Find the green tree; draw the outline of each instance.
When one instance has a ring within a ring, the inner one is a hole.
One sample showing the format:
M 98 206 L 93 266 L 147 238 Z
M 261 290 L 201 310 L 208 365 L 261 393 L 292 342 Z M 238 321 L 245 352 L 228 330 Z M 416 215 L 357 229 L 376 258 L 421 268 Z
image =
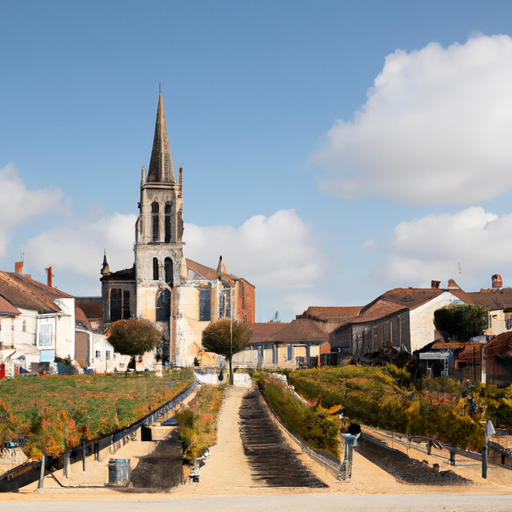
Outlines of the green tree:
M 132 356 L 141 355 L 153 349 L 161 343 L 161 333 L 150 320 L 142 319 L 134 319 L 122 320 L 116 322 L 111 325 L 108 340 L 114 347 L 117 352 Z
M 243 323 L 236 321 L 231 322 L 229 319 L 223 319 L 209 324 L 204 330 L 202 334 L 202 345 L 205 350 L 225 356 L 229 363 L 229 369 L 230 379 L 232 383 L 232 355 L 242 351 L 247 347 L 253 333 L 251 329 L 247 328 Z
M 471 337 L 482 335 L 487 323 L 487 311 L 483 306 L 477 305 L 467 305 L 449 305 L 434 312 L 434 323 L 438 331 L 442 332 L 451 338 L 463 342 L 468 341 Z

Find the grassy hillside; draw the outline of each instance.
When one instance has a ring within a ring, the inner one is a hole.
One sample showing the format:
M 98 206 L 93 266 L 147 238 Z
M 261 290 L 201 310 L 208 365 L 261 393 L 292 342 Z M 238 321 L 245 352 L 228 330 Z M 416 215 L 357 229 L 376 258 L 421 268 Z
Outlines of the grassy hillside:
M 193 381 L 192 371 L 184 370 L 176 370 L 159 379 L 149 372 L 138 375 L 92 375 L 4 379 L 0 381 L 0 443 L 25 437 L 24 452 L 33 457 L 39 457 L 43 452 L 49 455 L 57 455 L 63 451 L 65 438 L 70 447 L 78 445 L 82 439 L 94 439 L 128 425 L 149 413 L 171 399 Z

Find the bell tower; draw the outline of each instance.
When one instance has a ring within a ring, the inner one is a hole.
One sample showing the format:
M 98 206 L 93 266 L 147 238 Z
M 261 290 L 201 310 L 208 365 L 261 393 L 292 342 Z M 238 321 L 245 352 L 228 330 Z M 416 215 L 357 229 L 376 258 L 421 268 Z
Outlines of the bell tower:
M 179 170 L 179 182 L 176 181 L 168 138 L 162 94 L 159 95 L 153 144 L 148 173 L 142 166 L 140 190 L 139 217 L 136 224 L 135 259 L 136 294 L 136 315 L 158 323 L 165 335 L 165 325 L 171 326 L 173 304 L 177 296 L 176 289 L 186 280 L 187 272 L 182 247 L 183 224 L 182 169 Z

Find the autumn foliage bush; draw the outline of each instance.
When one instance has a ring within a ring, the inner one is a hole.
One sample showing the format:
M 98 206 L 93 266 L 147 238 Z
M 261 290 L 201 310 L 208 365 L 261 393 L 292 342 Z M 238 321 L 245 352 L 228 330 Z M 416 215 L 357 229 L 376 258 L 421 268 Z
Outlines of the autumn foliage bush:
M 193 400 L 189 403 L 187 407 L 177 411 L 174 417 L 178 421 L 181 440 L 184 451 L 184 458 L 190 461 L 197 457 L 200 457 L 206 449 L 214 445 L 217 439 L 217 420 L 223 398 L 224 387 L 220 387 L 203 385 Z
M 23 449 L 31 457 L 38 458 L 43 454 L 54 456 L 63 452 L 65 440 L 70 448 L 77 445 L 83 440 L 93 440 L 127 426 L 148 414 L 170 400 L 186 387 L 194 381 L 190 370 L 174 371 L 160 379 L 150 373 L 128 377 L 124 375 L 97 375 L 25 378 L 0 381 L 0 442 L 16 441 L 20 438 L 25 438 Z
M 432 436 L 451 445 L 480 450 L 484 443 L 483 424 L 489 418 L 498 428 L 512 428 L 512 387 L 502 390 L 490 385 L 471 385 L 462 393 L 461 383 L 447 377 L 437 379 L 427 378 L 422 381 L 422 389 L 417 389 L 406 369 L 388 365 L 388 367 L 371 367 L 349 366 L 290 372 L 288 378 L 302 396 L 317 401 L 327 408 L 337 404 L 343 405 L 346 417 L 355 422 L 411 435 Z M 471 413 L 466 394 L 470 395 L 479 405 L 478 411 Z

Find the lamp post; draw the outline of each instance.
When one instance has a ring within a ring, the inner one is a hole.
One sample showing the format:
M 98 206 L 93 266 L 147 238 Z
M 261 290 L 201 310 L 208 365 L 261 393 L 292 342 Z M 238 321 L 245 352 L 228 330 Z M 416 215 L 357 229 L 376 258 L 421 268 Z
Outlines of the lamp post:
M 232 365 L 233 345 L 233 313 L 232 288 L 230 288 L 230 384 L 233 385 L 233 372 Z
M 486 423 L 484 430 L 485 434 L 485 443 L 482 455 L 482 478 L 487 478 L 488 460 L 488 436 L 492 436 L 495 435 L 495 430 L 492 423 L 489 419 Z

